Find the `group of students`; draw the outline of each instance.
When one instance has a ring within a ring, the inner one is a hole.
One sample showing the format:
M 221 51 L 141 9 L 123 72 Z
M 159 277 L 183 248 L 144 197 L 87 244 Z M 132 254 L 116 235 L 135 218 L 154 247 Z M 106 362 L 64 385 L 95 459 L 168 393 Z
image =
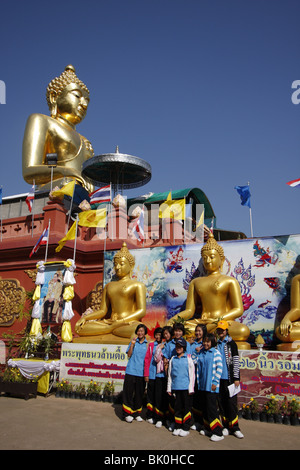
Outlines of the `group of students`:
M 148 343 L 146 337 L 148 328 L 143 324 L 139 324 L 135 330 L 136 336 L 129 344 L 127 349 L 128 361 L 126 369 L 123 390 L 123 418 L 129 423 L 134 420 L 143 421 L 141 416 L 145 387 L 147 383 L 147 402 L 146 421 L 154 425 L 158 428 L 165 424 L 174 435 L 184 437 L 189 434 L 190 429 L 197 430 L 203 435 L 209 436 L 212 441 L 222 440 L 227 434 L 232 434 L 238 438 L 244 437 L 239 428 L 237 405 L 237 394 L 231 394 L 228 387 L 232 385 L 238 390 L 240 380 L 238 347 L 228 334 L 228 323 L 224 321 L 219 321 L 215 333 L 207 333 L 206 325 L 198 324 L 195 329 L 195 339 L 191 342 L 186 341 L 184 324 L 177 323 L 172 327 L 156 328 L 154 332 L 154 342 Z

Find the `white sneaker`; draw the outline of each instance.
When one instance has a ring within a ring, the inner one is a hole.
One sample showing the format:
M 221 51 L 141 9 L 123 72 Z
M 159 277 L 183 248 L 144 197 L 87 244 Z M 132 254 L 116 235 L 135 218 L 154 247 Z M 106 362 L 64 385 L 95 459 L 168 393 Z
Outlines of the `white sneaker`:
M 147 422 L 151 424 L 154 424 L 154 420 L 151 418 L 145 420 L 147 421 Z
M 239 430 L 237 431 L 236 431 L 233 433 L 235 437 L 239 438 L 240 439 L 244 438 L 244 436 L 240 430 Z
M 141 416 L 137 416 L 135 419 L 136 421 L 141 422 L 143 421 L 143 418 Z
M 134 418 L 131 416 L 126 416 L 125 419 L 126 422 L 131 423 L 132 422 Z
M 207 436 L 211 436 L 211 432 L 208 431 L 204 429 L 202 429 L 199 431 L 200 435 Z
M 175 429 L 174 429 L 172 433 L 172 435 L 177 436 L 180 434 L 181 429 L 179 428 Z
M 157 421 L 155 425 L 156 428 L 161 428 L 163 423 L 161 422 L 163 421 Z
M 168 428 L 169 431 L 172 432 L 173 432 L 175 427 L 175 423 L 171 423 L 169 427 Z
M 183 437 L 187 437 L 185 436 L 189 435 L 189 431 L 186 431 L 182 429 L 180 429 L 179 436 Z
M 213 434 L 210 439 L 211 441 L 215 441 L 216 442 L 224 439 L 224 438 L 223 434 L 222 436 L 218 436 Z
M 229 432 L 227 428 L 223 428 L 222 431 L 223 436 L 228 436 L 229 434 Z

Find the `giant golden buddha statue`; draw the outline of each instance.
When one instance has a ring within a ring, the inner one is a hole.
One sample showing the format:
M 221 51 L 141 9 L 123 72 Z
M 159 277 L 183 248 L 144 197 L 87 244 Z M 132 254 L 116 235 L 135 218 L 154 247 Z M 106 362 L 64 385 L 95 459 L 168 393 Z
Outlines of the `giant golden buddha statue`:
M 300 274 L 293 276 L 291 287 L 291 293 L 290 310 L 286 314 L 282 320 L 279 326 L 276 330 L 276 336 L 283 342 L 277 346 L 277 350 L 284 350 L 288 351 L 300 349 Z
M 185 321 L 185 326 L 193 331 L 198 323 L 206 324 L 208 332 L 214 331 L 219 320 L 226 320 L 229 325 L 228 331 L 230 336 L 237 342 L 239 349 L 250 349 L 250 345 L 246 341 L 250 333 L 249 327 L 234 320 L 242 315 L 244 310 L 240 288 L 238 281 L 233 277 L 222 274 L 221 271 L 225 258 L 223 249 L 215 240 L 211 232 L 207 242 L 202 248 L 201 253 L 206 275 L 192 280 L 189 286 L 185 310 L 181 312 L 170 320 L 168 324 L 172 324 L 174 320 L 179 322 L 182 317 Z M 193 317 L 199 304 L 202 309 L 201 318 L 197 319 Z
M 22 152 L 23 174 L 24 180 L 30 184 L 34 182 L 39 188 L 50 189 L 51 174 L 47 162 L 47 154 L 57 154 L 57 166 L 53 168 L 53 180 L 54 186 L 60 186 L 74 179 L 89 191 L 94 188 L 81 177 L 81 168 L 84 161 L 92 157 L 94 153 L 90 142 L 76 131 L 76 126 L 85 118 L 89 102 L 89 91 L 84 83 L 77 77 L 73 65 L 68 65 L 60 76 L 53 79 L 48 85 L 46 96 L 51 116 L 36 114 L 30 115 L 27 121 L 24 135 Z
M 137 326 L 146 313 L 146 289 L 144 284 L 131 278 L 132 271 L 134 267 L 135 261 L 134 257 L 129 251 L 124 241 L 122 248 L 118 251 L 114 257 L 114 266 L 117 279 L 110 282 L 104 287 L 100 306 L 99 310 L 83 315 L 80 320 L 76 322 L 75 329 L 76 333 L 83 338 L 80 339 L 81 342 L 104 342 L 111 339 L 118 343 L 118 338 L 130 338 L 134 333 Z M 109 319 L 105 317 L 109 314 Z M 110 337 L 105 338 L 106 334 Z

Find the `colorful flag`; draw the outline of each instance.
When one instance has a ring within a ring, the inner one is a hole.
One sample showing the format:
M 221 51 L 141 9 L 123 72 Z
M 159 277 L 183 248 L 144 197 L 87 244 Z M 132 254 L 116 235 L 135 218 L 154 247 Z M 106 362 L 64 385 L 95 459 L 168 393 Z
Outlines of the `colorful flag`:
M 72 197 L 74 192 L 75 184 L 75 180 L 73 180 L 62 187 L 61 189 L 52 191 L 51 194 L 51 196 L 60 198 L 64 196 L 65 195 Z
M 106 209 L 101 209 L 99 210 L 92 210 L 84 211 L 78 214 L 78 225 L 86 227 L 106 227 Z M 61 250 L 67 241 L 75 239 L 76 235 L 76 223 L 75 221 L 64 238 L 59 241 L 58 246 L 55 251 L 58 252 Z
M 35 185 L 33 184 L 31 189 L 26 198 L 26 203 L 30 212 L 32 211 L 33 204 L 35 191 Z
M 251 197 L 249 185 L 245 186 L 235 186 L 235 188 L 240 196 L 241 200 L 241 205 L 245 205 L 251 208 L 250 197 Z
M 179 220 L 184 220 L 185 218 L 185 199 L 176 200 L 172 200 L 172 198 L 171 191 L 168 196 L 166 201 L 161 204 L 159 210 L 159 218 L 165 218 Z
M 107 185 L 107 186 L 102 187 L 89 194 L 90 200 L 90 204 L 97 204 L 105 202 L 110 202 L 111 200 L 111 185 Z
M 139 241 L 143 241 L 144 239 L 144 210 L 142 210 L 137 220 L 133 229 L 133 233 Z
M 31 258 L 33 254 L 34 254 L 38 251 L 39 247 L 43 245 L 47 245 L 49 233 L 49 226 L 47 226 L 44 230 L 41 236 L 36 244 L 33 248 L 29 256 Z
M 288 182 L 287 184 L 292 187 L 295 187 L 300 186 L 300 177 L 299 179 L 293 180 Z

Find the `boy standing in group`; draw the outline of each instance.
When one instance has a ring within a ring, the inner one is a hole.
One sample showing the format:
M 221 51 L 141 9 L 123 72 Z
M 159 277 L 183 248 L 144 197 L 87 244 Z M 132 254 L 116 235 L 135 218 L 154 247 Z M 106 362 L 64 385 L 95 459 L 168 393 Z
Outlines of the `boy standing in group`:
M 169 362 L 167 392 L 171 397 L 172 393 L 175 395 L 174 408 L 174 419 L 175 423 L 173 431 L 173 435 L 184 437 L 188 435 L 191 422 L 191 410 L 192 404 L 191 395 L 194 391 L 195 373 L 195 369 L 194 364 L 190 355 L 186 353 L 187 343 L 185 339 L 181 337 L 175 341 L 176 354 L 171 357 Z

